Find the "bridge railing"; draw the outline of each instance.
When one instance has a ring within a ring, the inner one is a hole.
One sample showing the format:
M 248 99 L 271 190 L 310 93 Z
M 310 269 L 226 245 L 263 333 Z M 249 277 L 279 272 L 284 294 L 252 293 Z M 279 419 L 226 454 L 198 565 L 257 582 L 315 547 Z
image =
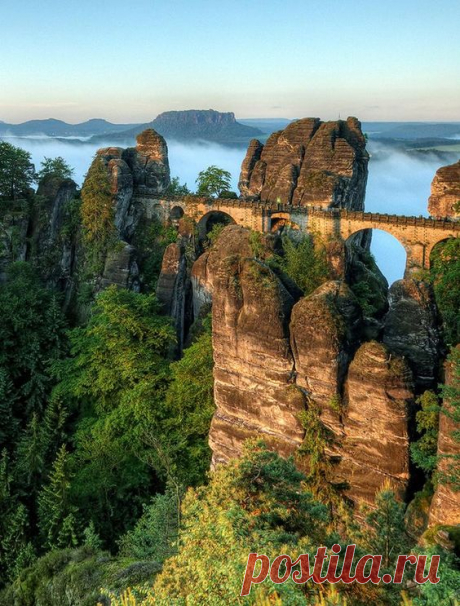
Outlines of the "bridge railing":
M 278 213 L 303 214 L 323 218 L 335 218 L 343 220 L 382 223 L 443 229 L 460 232 L 460 221 L 450 220 L 448 218 L 438 219 L 420 216 L 410 216 L 354 210 L 335 208 L 326 208 L 312 205 L 308 206 L 295 206 L 287 204 L 275 203 L 267 201 L 224 198 L 210 198 L 192 195 L 182 196 L 143 194 L 138 194 L 133 197 L 140 199 L 148 198 L 156 201 L 161 204 L 162 202 L 186 204 L 204 204 L 210 210 L 214 209 L 218 210 L 223 207 L 232 208 L 241 208 L 269 214 Z

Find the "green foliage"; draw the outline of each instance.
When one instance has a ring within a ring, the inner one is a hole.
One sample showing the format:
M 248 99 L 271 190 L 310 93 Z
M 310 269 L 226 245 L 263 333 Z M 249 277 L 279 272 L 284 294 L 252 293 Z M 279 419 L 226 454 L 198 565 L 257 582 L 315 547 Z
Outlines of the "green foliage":
M 238 199 L 238 196 L 236 192 L 232 191 L 221 191 L 219 195 L 219 198 L 224 199 Z
M 142 251 L 142 255 L 139 260 L 140 270 L 142 280 L 147 292 L 154 291 L 161 269 L 164 252 L 167 246 L 177 240 L 177 230 L 171 225 L 163 225 L 156 217 L 143 222 L 137 227 L 133 243 L 139 251 Z
M 197 194 L 201 196 L 218 197 L 221 192 L 230 190 L 231 184 L 231 173 L 214 165 L 213 165 L 199 173 L 196 181 L 197 187 Z
M 430 272 L 435 294 L 437 304 L 443 320 L 443 325 L 445 338 L 448 344 L 455 345 L 460 341 L 460 316 L 459 312 L 460 306 L 460 238 L 452 238 L 439 244 L 434 249 L 430 258 L 431 263 Z
M 32 561 L 34 557 L 34 551 L 27 538 L 29 522 L 27 509 L 19 501 L 17 495 L 12 492 L 12 484 L 13 478 L 11 474 L 9 457 L 5 448 L 0 457 L 0 586 L 14 578 L 22 566 Z
M 82 199 L 81 212 L 82 222 L 85 232 L 87 242 L 92 244 L 99 252 L 112 243 L 115 235 L 114 216 L 114 211 L 112 201 L 112 191 L 107 168 L 102 157 L 96 156 L 86 176 L 82 189 L 81 195 Z
M 357 533 L 363 547 L 367 553 L 383 555 L 382 566 L 388 569 L 395 566 L 398 555 L 408 553 L 410 543 L 406 533 L 404 520 L 406 505 L 395 498 L 395 495 L 389 484 L 385 484 L 375 497 L 376 510 L 367 511 L 366 520 L 367 526 Z M 367 508 L 363 508 L 365 513 Z
M 23 427 L 29 423 L 34 413 L 42 414 L 53 383 L 49 371 L 51 362 L 62 357 L 66 351 L 65 322 L 56 294 L 42 287 L 34 269 L 28 263 L 20 262 L 9 267 L 6 284 L 0 286 L 0 308 L 2 312 L 2 321 L 0 325 L 0 388 L 5 398 L 1 404 L 8 418 L 19 420 Z M 12 442 L 17 436 L 16 432 L 17 424 L 13 421 L 9 427 L 4 427 L 3 444 Z M 2 426 L 0 422 L 0 436 Z
M 14 146 L 6 142 L 0 141 L 0 198 L 13 201 L 27 195 L 28 191 L 35 180 L 35 170 L 31 160 L 31 154 L 23 149 Z
M 138 517 L 142 504 L 148 497 L 154 478 L 148 464 L 153 465 L 159 474 L 162 469 L 161 462 L 155 451 L 149 447 L 145 453 L 144 434 L 161 435 L 160 423 L 166 416 L 164 401 L 170 372 L 167 356 L 174 338 L 170 320 L 158 315 L 158 305 L 154 296 L 140 294 L 111 287 L 98 296 L 90 321 L 86 327 L 73 329 L 70 333 L 72 357 L 55 365 L 54 373 L 60 381 L 53 393 L 53 397 L 66 402 L 80 413 L 74 432 L 75 451 L 72 455 L 72 464 L 75 476 L 71 486 L 71 498 L 84 520 L 93 520 L 104 541 L 111 541 Z
M 417 403 L 422 407 L 416 414 L 417 430 L 422 435 L 416 442 L 411 443 L 411 454 L 413 462 L 420 468 L 427 473 L 431 473 L 436 468 L 437 460 L 437 444 L 440 406 L 436 394 L 431 391 L 425 391 L 424 394 L 417 399 Z
M 166 393 L 166 405 L 168 416 L 164 423 L 164 430 L 169 444 L 168 449 L 174 461 L 174 475 L 184 485 L 196 485 L 204 482 L 210 463 L 211 453 L 208 443 L 209 428 L 215 408 L 213 397 L 213 361 L 211 321 L 208 317 L 203 324 L 203 331 L 192 345 L 185 349 L 182 359 L 171 364 L 172 380 Z
M 285 459 L 265 448 L 262 443 L 252 443 L 245 448 L 243 457 L 217 469 L 213 474 L 208 486 L 188 491 L 183 504 L 183 529 L 180 534 L 179 554 L 166 561 L 154 587 L 154 596 L 158 604 L 184 603 L 191 594 L 195 603 L 211 603 L 216 606 L 232 603 L 239 594 L 248 553 L 255 551 L 271 556 L 281 553 L 298 553 L 324 541 L 327 516 L 325 507 L 315 502 L 302 487 L 303 476 L 296 468 L 292 459 Z M 301 589 L 289 581 L 277 587 L 280 598 L 288 604 L 306 604 Z M 246 603 L 253 604 L 258 596 L 266 596 L 273 587 L 268 583 L 254 587 Z
M 69 179 L 73 176 L 74 171 L 66 161 L 61 157 L 59 156 L 53 159 L 46 157 L 44 159 L 41 163 L 41 168 L 37 174 L 38 180 L 42 183 L 50 179 L 58 179 L 60 180 Z
M 308 234 L 300 238 L 292 239 L 288 234 L 282 237 L 283 251 L 283 256 L 279 256 L 274 260 L 282 270 L 296 283 L 306 296 L 310 294 L 328 279 L 329 275 L 329 271 L 324 247 L 320 245 L 315 246 L 313 240 Z
M 186 182 L 185 184 L 181 184 L 178 176 L 172 178 L 170 184 L 164 193 L 171 196 L 181 196 L 179 197 L 185 196 L 191 194 L 191 192 L 188 188 Z
M 412 602 L 413 606 L 457 606 L 460 602 L 460 561 L 454 554 L 443 549 L 438 546 L 425 547 L 417 547 L 412 551 L 418 555 L 428 555 L 427 561 L 430 562 L 433 555 L 440 555 L 440 562 L 438 574 L 441 580 L 438 584 L 432 584 L 428 582 L 417 587 L 418 591 Z
M 64 444 L 59 451 L 51 471 L 48 482 L 41 491 L 38 498 L 39 512 L 39 526 L 45 547 L 50 549 L 68 547 L 73 547 L 77 545 L 75 513 L 75 509 L 70 502 L 70 484 L 72 476 L 69 466 L 69 455 Z
M 441 393 L 444 403 L 441 409 L 441 413 L 449 417 L 453 422 L 455 428 L 452 433 L 452 437 L 455 442 L 460 443 L 460 349 L 458 346 L 452 349 L 448 357 L 448 361 L 451 365 L 451 381 L 442 386 Z M 456 491 L 460 490 L 460 454 L 441 455 L 447 462 L 447 469 L 442 472 L 438 472 L 437 477 L 439 482 L 449 482 Z
M 165 493 L 154 496 L 150 504 L 144 506 L 143 514 L 133 529 L 123 536 L 119 542 L 120 554 L 122 556 L 145 560 L 153 560 L 160 563 L 176 553 L 180 505 L 175 489 L 169 488 Z
M 212 227 L 211 229 L 206 235 L 207 240 L 211 246 L 215 244 L 218 238 L 224 229 L 225 229 L 226 225 L 222 223 L 215 223 Z M 206 248 L 206 244 L 205 242 L 205 246 Z
M 253 256 L 256 258 L 260 258 L 263 256 L 265 249 L 261 233 L 252 229 L 249 235 L 249 242 Z
M 27 606 L 37 605 L 44 606 L 60 606 L 66 604 L 72 604 L 76 606 L 95 606 L 101 599 L 100 587 L 109 587 L 115 591 L 120 590 L 129 583 L 151 583 L 160 566 L 154 562 L 144 562 L 126 558 L 120 559 L 111 558 L 109 554 L 85 546 L 78 549 L 68 549 L 50 552 L 21 572 L 19 577 L 7 589 L 0 593 L 0 605 Z
M 388 285 L 385 279 L 381 273 L 371 252 L 365 249 L 360 246 L 352 245 L 351 252 L 353 262 L 347 278 L 351 289 L 357 298 L 365 316 L 372 317 L 379 317 L 387 310 L 387 291 Z

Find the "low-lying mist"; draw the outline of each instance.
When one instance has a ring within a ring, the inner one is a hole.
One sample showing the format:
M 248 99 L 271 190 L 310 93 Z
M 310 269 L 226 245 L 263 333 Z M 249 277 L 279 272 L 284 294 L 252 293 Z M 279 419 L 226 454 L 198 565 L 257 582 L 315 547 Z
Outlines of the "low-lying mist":
M 413 215 L 427 215 L 427 203 L 430 192 L 430 185 L 436 171 L 441 166 L 454 162 L 460 158 L 460 152 L 450 154 L 442 159 L 436 154 L 424 154 L 408 153 L 371 141 L 369 145 L 371 156 L 366 201 L 366 209 L 374 212 Z M 168 144 L 171 175 L 180 177 L 181 183 L 186 183 L 192 191 L 195 187 L 195 181 L 199 172 L 212 164 L 229 171 L 232 176 L 232 187 L 236 192 L 240 168 L 246 150 L 242 148 L 232 148 L 210 143 L 194 143 L 186 144 L 169 140 Z M 64 141 L 46 137 L 20 138 L 10 137 L 4 139 L 30 152 L 37 169 L 44 157 L 62 156 L 74 169 L 74 178 L 80 186 L 96 151 L 105 144 L 71 140 Z M 390 284 L 403 276 L 406 256 L 403 248 L 395 238 L 385 232 L 374 230 L 373 235 L 372 250 L 379 266 Z

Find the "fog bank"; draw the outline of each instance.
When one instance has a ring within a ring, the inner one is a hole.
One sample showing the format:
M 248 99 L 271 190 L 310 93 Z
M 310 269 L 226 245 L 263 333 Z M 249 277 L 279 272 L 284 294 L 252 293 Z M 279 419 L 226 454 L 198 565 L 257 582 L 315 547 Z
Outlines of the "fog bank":
M 430 192 L 430 185 L 436 171 L 441 166 L 454 162 L 460 158 L 460 153 L 453 153 L 441 160 L 436 154 L 417 155 L 396 151 L 377 142 L 370 141 L 369 148 L 371 155 L 366 200 L 366 210 L 375 212 L 414 215 L 427 215 L 427 203 Z M 169 140 L 168 144 L 171 175 L 180 177 L 181 183 L 186 183 L 191 190 L 195 190 L 195 181 L 199 172 L 212 164 L 229 171 L 232 176 L 232 187 L 236 192 L 241 163 L 245 155 L 245 149 L 224 147 L 217 144 L 205 143 L 194 143 L 186 144 Z M 60 141 L 46 137 L 20 138 L 10 137 L 5 140 L 30 152 L 37 170 L 44 157 L 62 156 L 75 170 L 74 178 L 80 186 L 98 148 L 110 145 L 110 141 L 105 143 L 92 144 L 86 141 Z M 405 264 L 405 251 L 396 239 L 385 232 L 374 230 L 372 248 L 378 264 L 390 283 L 403 276 Z

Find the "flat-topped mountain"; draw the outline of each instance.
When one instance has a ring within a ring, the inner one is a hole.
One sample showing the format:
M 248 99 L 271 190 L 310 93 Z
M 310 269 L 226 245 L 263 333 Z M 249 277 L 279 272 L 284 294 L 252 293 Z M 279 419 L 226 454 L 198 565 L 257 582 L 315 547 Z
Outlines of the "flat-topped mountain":
M 238 122 L 233 112 L 219 112 L 211 109 L 209 110 L 199 110 L 167 111 L 157 116 L 152 122 L 135 127 L 110 137 L 110 141 L 127 141 L 134 140 L 139 133 L 148 128 L 152 128 L 167 139 L 182 141 L 203 140 L 226 144 L 247 144 L 251 138 L 259 136 L 263 134 L 261 130 Z M 100 135 L 91 139 L 95 141 L 104 139 Z

